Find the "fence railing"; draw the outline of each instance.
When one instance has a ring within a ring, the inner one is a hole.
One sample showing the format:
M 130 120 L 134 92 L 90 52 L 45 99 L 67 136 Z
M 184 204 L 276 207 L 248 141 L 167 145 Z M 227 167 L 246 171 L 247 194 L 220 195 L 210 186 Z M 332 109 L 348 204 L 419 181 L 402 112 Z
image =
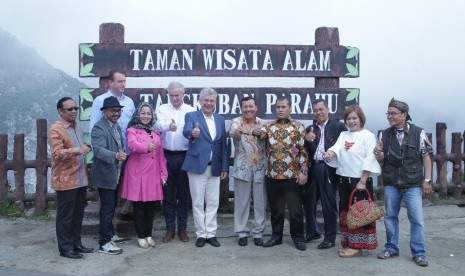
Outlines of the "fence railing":
M 15 202 L 20 211 L 24 211 L 26 202 L 35 202 L 35 207 L 34 214 L 39 215 L 44 214 L 47 206 L 47 201 L 55 201 L 55 193 L 48 193 L 48 170 L 51 165 L 47 152 L 47 123 L 46 119 L 37 119 L 37 135 L 36 160 L 25 160 L 25 138 L 24 134 L 15 134 L 14 139 L 12 160 L 8 159 L 8 134 L 0 134 L 0 204 L 11 202 Z M 462 148 L 464 141 L 465 133 L 452 133 L 450 154 L 446 152 L 446 129 L 447 127 L 445 123 L 436 123 L 436 142 L 434 147 L 436 151 L 433 162 L 436 166 L 436 176 L 433 180 L 434 190 L 438 192 L 443 196 L 450 194 L 454 195 L 455 199 L 460 200 L 462 193 L 462 164 L 465 160 L 465 155 Z M 35 169 L 36 176 L 35 193 L 25 193 L 25 175 L 28 168 Z M 228 182 L 221 182 L 221 187 L 220 204 L 226 204 L 229 196 Z M 375 192 L 379 198 L 383 198 L 383 185 L 381 177 L 378 177 L 378 184 L 375 188 Z M 450 185 L 447 178 L 447 164 L 452 162 L 452 173 Z M 91 191 L 87 193 L 87 200 L 97 200 L 98 198 L 96 191 Z M 8 183 L 7 174 L 10 170 L 14 172 L 14 183 Z M 10 187 L 14 187 L 14 189 L 10 193 Z M 430 139 L 432 138 L 431 134 L 428 134 Z

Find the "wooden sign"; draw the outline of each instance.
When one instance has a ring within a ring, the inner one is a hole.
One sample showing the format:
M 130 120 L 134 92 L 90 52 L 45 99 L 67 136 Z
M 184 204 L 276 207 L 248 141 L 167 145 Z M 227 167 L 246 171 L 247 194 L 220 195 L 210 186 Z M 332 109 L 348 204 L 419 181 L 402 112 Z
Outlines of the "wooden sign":
M 241 116 L 240 105 L 240 100 L 245 96 L 250 96 L 255 98 L 258 106 L 258 116 L 264 119 L 271 120 L 276 118 L 275 105 L 276 99 L 284 95 L 288 95 L 291 100 L 291 115 L 294 119 L 303 120 L 313 120 L 313 112 L 311 103 L 317 99 L 321 98 L 325 99 L 328 104 L 331 114 L 336 118 L 341 119 L 344 111 L 347 107 L 353 104 L 358 104 L 359 100 L 359 89 L 353 88 L 326 90 L 311 88 L 215 88 L 218 94 L 215 113 L 222 115 L 225 119 L 229 120 Z M 168 102 L 168 95 L 166 89 L 158 88 L 131 88 L 125 90 L 125 94 L 133 99 L 136 107 L 141 102 L 148 102 L 156 108 L 161 105 Z M 80 121 L 88 121 L 90 117 L 92 103 L 95 97 L 108 91 L 98 89 L 86 88 L 80 90 Z M 198 98 L 201 88 L 186 88 L 184 102 L 199 109 Z
M 151 77 L 184 76 L 244 77 L 347 77 L 351 78 L 359 76 L 359 51 L 356 47 L 342 46 L 268 45 L 229 44 L 103 44 L 81 43 L 79 49 L 79 77 L 107 77 L 111 69 L 118 69 L 124 71 L 127 77 Z

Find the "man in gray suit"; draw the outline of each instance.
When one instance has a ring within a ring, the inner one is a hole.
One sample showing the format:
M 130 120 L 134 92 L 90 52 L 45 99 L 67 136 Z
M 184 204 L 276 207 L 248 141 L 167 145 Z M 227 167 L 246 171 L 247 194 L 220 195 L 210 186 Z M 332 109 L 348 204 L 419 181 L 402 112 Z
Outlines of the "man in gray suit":
M 94 157 L 91 174 L 91 181 L 92 185 L 98 188 L 101 205 L 100 210 L 99 252 L 113 255 L 122 253 L 122 249 L 116 246 L 116 244 L 111 240 L 115 233 L 112 223 L 117 201 L 117 186 L 121 171 L 121 164 L 126 159 L 126 155 L 121 134 L 121 129 L 117 122 L 121 115 L 121 109 L 122 107 L 116 97 L 110 96 L 104 100 L 102 110 L 104 115 L 94 126 L 91 131 L 91 135 Z

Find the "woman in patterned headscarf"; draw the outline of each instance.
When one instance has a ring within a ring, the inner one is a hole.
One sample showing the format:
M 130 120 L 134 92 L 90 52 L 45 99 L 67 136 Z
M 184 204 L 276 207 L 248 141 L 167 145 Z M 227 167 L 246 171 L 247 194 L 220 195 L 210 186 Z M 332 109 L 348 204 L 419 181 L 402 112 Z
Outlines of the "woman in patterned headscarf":
M 155 120 L 154 115 L 154 110 L 150 104 L 143 102 L 138 107 L 128 125 L 126 133 L 128 147 L 131 153 L 126 164 L 121 195 L 122 198 L 133 201 L 134 211 L 134 222 L 138 243 L 141 248 L 148 249 L 150 246 L 155 247 L 155 242 L 152 237 L 152 231 L 155 208 L 155 202 L 163 200 L 163 195 L 162 184 L 167 180 L 167 173 L 166 162 L 163 151 L 160 134 L 153 128 Z

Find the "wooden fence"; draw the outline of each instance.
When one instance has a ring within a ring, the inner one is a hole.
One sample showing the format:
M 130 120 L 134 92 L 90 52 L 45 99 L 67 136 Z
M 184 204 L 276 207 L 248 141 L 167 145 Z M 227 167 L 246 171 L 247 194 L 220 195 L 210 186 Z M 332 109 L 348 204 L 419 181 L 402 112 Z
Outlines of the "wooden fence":
M 47 121 L 44 119 L 37 119 L 37 135 L 36 160 L 25 160 L 25 138 L 24 134 L 18 134 L 14 135 L 13 159 L 7 159 L 8 147 L 8 135 L 0 133 L 0 204 L 11 202 L 16 202 L 17 206 L 20 210 L 25 210 L 25 202 L 35 202 L 35 215 L 44 214 L 47 206 L 47 201 L 55 201 L 55 193 L 47 193 L 48 171 L 50 167 L 50 159 L 47 153 Z M 438 192 L 443 196 L 450 194 L 454 195 L 455 199 L 460 200 L 462 193 L 462 185 L 461 178 L 463 171 L 462 164 L 465 160 L 465 155 L 462 149 L 465 133 L 452 133 L 451 142 L 451 153 L 446 153 L 446 129 L 447 127 L 445 123 L 436 123 L 436 138 L 434 160 L 436 167 L 436 176 L 433 180 L 434 190 Z M 35 169 L 36 175 L 36 191 L 32 194 L 25 193 L 25 173 L 28 168 Z M 229 196 L 228 181 L 221 184 L 221 201 L 224 205 Z M 447 166 L 448 162 L 452 163 L 452 183 L 448 183 L 447 174 Z M 383 188 L 382 181 L 379 181 L 377 187 L 375 187 L 375 193 L 382 198 L 383 194 Z M 91 191 L 87 193 L 87 200 L 97 200 L 98 198 L 96 191 Z M 14 183 L 8 183 L 7 174 L 10 170 L 14 171 Z M 13 192 L 10 192 L 10 187 L 14 187 Z

